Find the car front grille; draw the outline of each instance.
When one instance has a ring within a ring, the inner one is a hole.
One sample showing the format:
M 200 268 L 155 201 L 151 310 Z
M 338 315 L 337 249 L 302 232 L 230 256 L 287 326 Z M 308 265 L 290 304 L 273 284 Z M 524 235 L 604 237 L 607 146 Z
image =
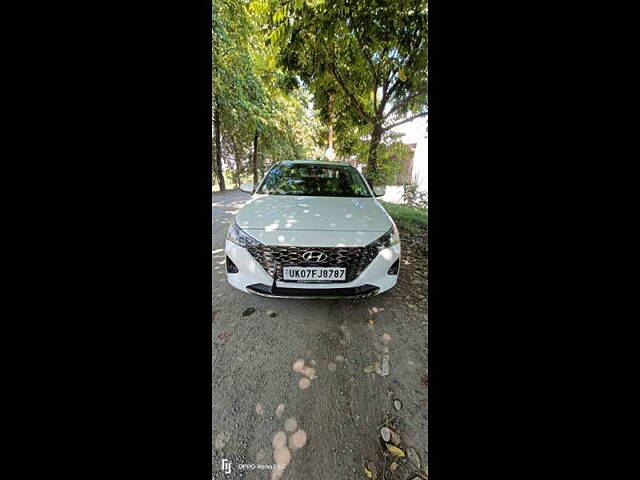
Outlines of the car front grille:
M 338 283 L 351 282 L 357 278 L 378 254 L 376 246 L 358 247 L 306 247 L 272 246 L 261 245 L 247 248 L 250 253 L 271 277 L 283 282 L 282 266 L 320 267 L 343 267 L 347 268 L 345 280 L 325 280 L 321 283 Z M 321 252 L 328 256 L 323 262 L 309 262 L 304 260 L 302 255 L 308 251 Z

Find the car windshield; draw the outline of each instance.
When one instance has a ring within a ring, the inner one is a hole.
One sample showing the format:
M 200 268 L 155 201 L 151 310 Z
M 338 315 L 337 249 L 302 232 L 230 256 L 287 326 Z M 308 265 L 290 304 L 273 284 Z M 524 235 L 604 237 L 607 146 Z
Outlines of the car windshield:
M 362 178 L 356 169 L 347 165 L 301 164 L 285 164 L 275 165 L 269 172 L 257 194 L 280 195 L 351 197 L 367 197 L 371 196 Z

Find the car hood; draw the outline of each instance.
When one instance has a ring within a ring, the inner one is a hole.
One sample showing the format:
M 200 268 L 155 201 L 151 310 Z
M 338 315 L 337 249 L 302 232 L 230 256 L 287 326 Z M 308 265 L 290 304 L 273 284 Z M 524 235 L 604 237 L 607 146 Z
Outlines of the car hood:
M 284 231 L 316 231 L 339 232 L 365 232 L 386 233 L 392 226 L 392 221 L 382 206 L 373 198 L 331 197 L 294 196 L 272 195 L 254 195 L 240 211 L 236 217 L 236 222 L 240 228 L 267 232 Z

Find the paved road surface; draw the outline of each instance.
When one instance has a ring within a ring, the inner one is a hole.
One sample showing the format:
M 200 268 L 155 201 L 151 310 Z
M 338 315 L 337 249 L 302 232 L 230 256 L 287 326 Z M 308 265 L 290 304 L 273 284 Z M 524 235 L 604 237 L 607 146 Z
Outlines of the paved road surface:
M 404 447 L 413 447 L 425 464 L 427 452 L 427 387 L 423 379 L 427 372 L 427 339 L 426 312 L 417 312 L 409 306 L 411 294 L 399 286 L 388 293 L 367 299 L 351 300 L 303 300 L 271 299 L 249 295 L 234 289 L 226 282 L 224 248 L 226 232 L 235 214 L 250 196 L 238 191 L 212 195 L 213 229 L 213 391 L 212 458 L 214 478 L 333 480 L 364 478 L 363 462 L 374 459 L 379 448 L 379 429 L 387 413 L 396 415 Z M 381 361 L 384 354 L 389 355 L 390 373 L 386 376 L 363 372 L 366 367 Z M 239 464 L 270 465 L 287 465 L 277 473 L 265 469 L 241 470 Z M 231 461 L 230 474 L 222 472 L 222 458 Z M 393 402 L 396 398 L 404 402 L 401 411 L 395 414 Z M 255 308 L 254 314 L 242 316 L 248 308 Z M 414 478 L 405 472 L 397 478 Z

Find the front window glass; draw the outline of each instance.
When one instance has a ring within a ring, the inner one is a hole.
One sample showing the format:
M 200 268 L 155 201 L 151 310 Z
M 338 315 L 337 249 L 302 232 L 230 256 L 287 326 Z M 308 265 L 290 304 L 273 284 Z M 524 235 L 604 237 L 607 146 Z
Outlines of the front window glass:
M 312 196 L 355 197 L 367 197 L 371 196 L 362 178 L 355 168 L 347 165 L 299 164 L 284 163 L 275 166 L 269 172 L 257 194 Z

